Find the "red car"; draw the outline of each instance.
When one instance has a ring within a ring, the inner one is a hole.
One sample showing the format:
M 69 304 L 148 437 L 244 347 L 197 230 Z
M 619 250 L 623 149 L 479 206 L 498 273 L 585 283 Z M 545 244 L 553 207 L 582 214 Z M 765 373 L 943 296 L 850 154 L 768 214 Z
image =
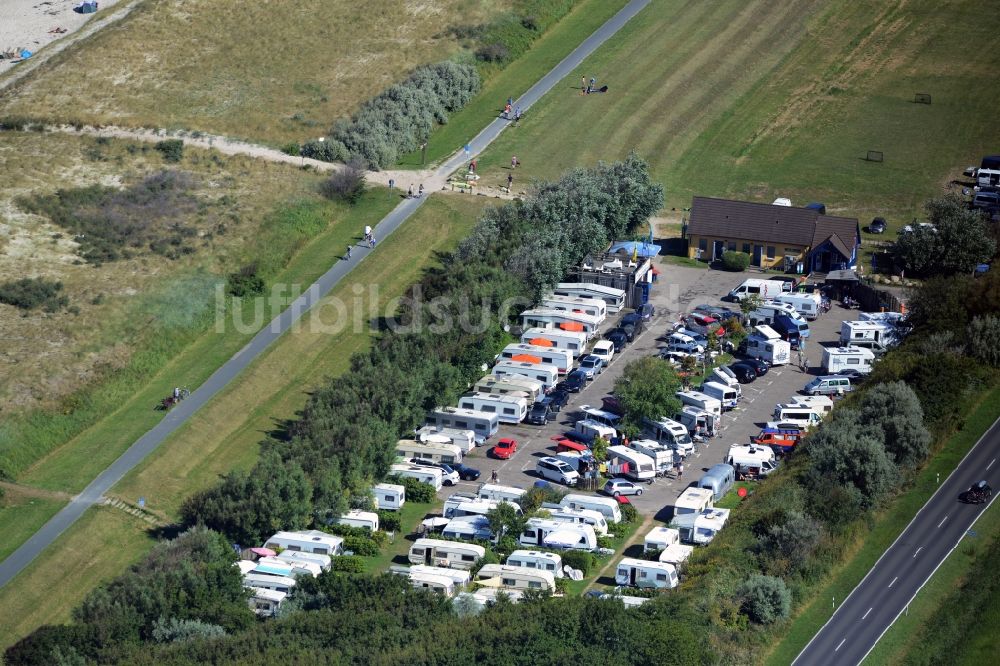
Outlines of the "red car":
M 493 455 L 499 459 L 509 459 L 517 450 L 517 441 L 511 438 L 505 438 L 499 440 L 493 448 Z

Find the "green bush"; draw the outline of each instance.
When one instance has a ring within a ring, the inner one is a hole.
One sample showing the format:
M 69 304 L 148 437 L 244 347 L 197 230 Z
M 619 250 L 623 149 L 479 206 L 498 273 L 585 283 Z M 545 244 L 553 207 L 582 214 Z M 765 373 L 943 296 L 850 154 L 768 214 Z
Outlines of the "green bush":
M 371 557 L 379 555 L 380 551 L 379 546 L 374 539 L 365 537 L 355 536 L 345 536 L 343 547 L 345 551 L 349 551 L 358 556 L 367 556 Z
M 777 577 L 754 574 L 738 587 L 737 594 L 740 599 L 742 611 L 754 622 L 760 624 L 768 624 L 785 619 L 789 616 L 791 608 L 791 593 L 782 579 Z
M 722 256 L 722 262 L 724 270 L 735 272 L 740 272 L 746 270 L 750 263 L 751 259 L 750 255 L 743 252 L 725 251 Z
M 589 552 L 577 550 L 571 550 L 562 554 L 562 560 L 563 564 L 582 571 L 585 577 L 589 574 L 595 563 L 595 557 Z
M 403 485 L 405 489 L 405 494 L 407 501 L 418 503 L 429 503 L 433 501 L 436 495 L 435 489 L 430 485 L 408 477 L 391 476 L 386 478 L 386 482 Z
M 622 523 L 631 524 L 637 522 L 639 515 L 637 510 L 633 504 L 623 504 L 621 507 Z
M 8 304 L 23 310 L 33 310 L 40 307 L 47 312 L 55 312 L 69 305 L 69 299 L 64 295 L 59 295 L 63 288 L 62 282 L 47 280 L 43 278 L 26 278 L 0 284 L 0 303 Z
M 378 510 L 377 513 L 379 517 L 379 525 L 382 532 L 399 532 L 402 528 L 402 524 L 400 515 L 397 512 L 388 510 Z
M 354 206 L 361 199 L 366 190 L 365 171 L 366 167 L 362 159 L 351 157 L 343 168 L 336 170 L 320 184 L 320 193 L 329 200 L 342 201 Z
M 164 161 L 171 163 L 178 163 L 183 159 L 184 143 L 182 139 L 168 139 L 157 142 L 153 147 L 163 155 Z
M 263 294 L 266 289 L 266 284 L 264 278 L 258 274 L 258 266 L 256 262 L 244 266 L 239 270 L 227 276 L 227 291 L 231 296 L 242 297 L 255 296 Z
M 333 571 L 343 573 L 363 573 L 365 569 L 364 560 L 356 556 L 340 556 L 333 558 L 331 568 Z

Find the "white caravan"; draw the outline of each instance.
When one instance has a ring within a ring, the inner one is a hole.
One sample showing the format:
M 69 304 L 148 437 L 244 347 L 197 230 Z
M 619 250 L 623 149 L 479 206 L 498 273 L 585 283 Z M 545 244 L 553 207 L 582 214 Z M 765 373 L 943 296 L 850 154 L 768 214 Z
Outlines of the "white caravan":
M 835 404 L 833 400 L 828 396 L 823 395 L 805 396 L 797 395 L 792 397 L 791 405 L 807 405 L 815 411 L 822 417 L 831 412 Z
M 590 283 L 559 283 L 553 290 L 553 295 L 597 299 L 604 300 L 608 313 L 617 313 L 625 307 L 626 299 L 626 294 L 624 290 L 613 287 Z
M 443 475 L 442 470 L 433 467 L 419 466 L 402 463 L 391 465 L 390 471 L 390 475 L 394 475 L 404 478 L 411 478 L 423 483 L 430 485 L 437 491 L 443 487 Z
M 278 556 L 273 557 L 264 557 L 257 561 L 253 572 L 274 575 L 288 576 L 294 578 L 301 576 L 318 577 L 324 570 L 319 564 L 302 560 L 288 559 Z
M 843 346 L 868 346 L 881 351 L 894 346 L 900 341 L 899 333 L 895 324 L 885 321 L 858 320 L 860 321 L 843 321 L 841 330 L 840 341 Z
M 751 357 L 767 361 L 772 366 L 790 363 L 791 355 L 791 347 L 789 342 L 782 339 L 780 335 L 769 326 L 763 325 L 757 325 L 746 341 L 746 353 Z
M 445 501 L 443 508 L 443 513 L 444 517 L 449 518 L 465 516 L 480 515 L 486 516 L 489 511 L 496 509 L 502 503 L 510 504 L 514 508 L 517 515 L 521 515 L 523 512 L 518 504 L 511 502 L 466 497 L 461 495 L 453 495 Z
M 296 579 L 286 576 L 279 576 L 252 572 L 245 575 L 243 581 L 244 587 L 268 589 L 286 593 L 290 593 L 296 584 Z
M 314 564 L 324 571 L 330 570 L 332 563 L 332 559 L 330 555 L 319 554 L 288 550 L 284 550 L 275 557 L 292 565 L 299 563 L 305 563 Z
M 400 510 L 405 503 L 405 487 L 401 485 L 386 483 L 375 484 L 372 491 L 375 499 L 376 508 L 380 510 Z
M 274 550 L 288 550 L 334 556 L 342 553 L 343 538 L 325 533 L 317 530 L 308 530 L 306 531 L 279 531 L 265 542 L 264 547 Z
M 271 617 L 275 615 L 287 596 L 287 592 L 280 592 L 275 590 L 257 587 L 249 587 L 250 593 L 248 600 L 249 607 L 257 615 L 263 617 Z
M 540 546 L 557 550 L 580 550 L 593 551 L 597 549 L 597 539 L 595 531 L 590 525 L 539 518 L 529 518 L 519 537 L 519 544 L 526 546 Z
M 673 528 L 659 526 L 653 528 L 646 536 L 644 542 L 644 552 L 653 552 L 660 551 L 658 561 L 672 564 L 677 567 L 687 560 L 693 551 L 693 547 L 681 543 L 679 531 Z
M 575 509 L 564 507 L 548 509 L 550 519 L 562 522 L 575 523 L 590 525 L 598 536 L 605 536 L 608 534 L 608 524 L 603 514 L 597 511 L 589 509 Z
M 484 557 L 486 552 L 485 547 L 478 545 L 431 538 L 418 538 L 411 547 L 408 554 L 408 559 L 411 564 L 467 570 L 472 569 L 476 562 Z
M 756 475 L 765 476 L 777 469 L 777 461 L 774 451 L 769 446 L 752 445 L 732 445 L 724 461 L 735 468 L 738 476 L 748 472 Z
M 708 413 L 694 406 L 686 405 L 682 409 L 674 418 L 687 428 L 690 434 L 701 434 L 708 437 L 714 437 L 718 431 L 719 425 L 719 419 L 716 415 Z
M 802 316 L 808 320 L 814 320 L 818 317 L 821 310 L 822 298 L 818 292 L 811 293 L 784 293 L 775 297 L 774 300 L 790 305 Z
M 480 499 L 499 501 L 504 501 L 512 503 L 519 503 L 528 491 L 522 488 L 485 483 L 480 486 L 477 494 Z
M 540 305 L 543 308 L 575 312 L 580 312 L 598 318 L 603 322 L 606 318 L 607 314 L 607 305 L 603 300 L 599 299 L 568 296 L 553 295 L 542 298 Z
M 622 474 L 627 478 L 634 481 L 652 483 L 655 478 L 657 469 L 654 459 L 634 449 L 623 446 L 608 446 L 607 451 L 607 461 L 617 464 L 627 464 L 627 470 Z
M 523 376 L 542 382 L 548 388 L 555 386 L 559 379 L 559 367 L 552 365 L 537 364 L 508 360 L 501 360 L 495 364 L 491 371 L 494 376 L 502 377 L 510 375 Z
M 413 458 L 441 463 L 460 463 L 464 457 L 460 447 L 450 443 L 440 443 L 431 441 L 421 442 L 410 439 L 398 440 L 395 450 L 398 456 L 408 460 Z
M 416 589 L 430 590 L 447 598 L 451 598 L 467 587 L 471 577 L 471 573 L 419 565 L 410 568 L 407 574 L 411 586 Z
M 582 419 L 575 422 L 573 433 L 576 438 L 585 442 L 592 442 L 599 437 L 609 441 L 617 436 L 617 431 L 612 427 L 587 419 Z
M 352 510 L 338 518 L 337 522 L 342 525 L 377 531 L 379 528 L 379 517 L 377 513 L 359 510 Z
M 504 589 L 525 590 L 555 591 L 555 577 L 551 572 L 513 566 L 497 564 L 486 564 L 478 572 L 475 579 L 476 584 Z
M 731 410 L 736 408 L 739 400 L 739 393 L 734 389 L 729 386 L 713 381 L 707 381 L 700 388 L 700 392 L 713 398 L 719 400 L 724 410 Z
M 472 430 L 475 434 L 477 441 L 481 440 L 485 441 L 494 435 L 499 430 L 499 420 L 496 414 L 489 414 L 481 412 L 450 407 L 444 407 L 431 411 L 426 418 L 426 425 L 462 430 Z
M 511 552 L 506 561 L 506 565 L 530 569 L 536 569 L 551 572 L 555 578 L 559 578 L 563 577 L 562 564 L 562 560 L 561 556 L 555 553 L 519 549 Z
M 711 542 L 727 521 L 731 511 L 727 509 L 712 508 L 702 512 L 675 516 L 670 525 L 677 529 L 683 542 L 698 545 L 706 545 Z
M 690 487 L 685 489 L 675 501 L 674 506 L 674 516 L 700 513 L 707 509 L 714 508 L 713 492 L 709 489 Z
M 464 395 L 459 398 L 459 408 L 496 414 L 501 423 L 519 424 L 527 415 L 529 403 L 525 397 L 511 395 L 476 393 Z
M 459 447 L 464 455 L 473 450 L 477 444 L 475 432 L 471 430 L 448 428 L 443 428 L 427 425 L 423 425 L 415 431 L 416 439 L 422 442 L 427 442 L 453 444 Z
M 526 398 L 531 403 L 538 400 L 545 393 L 545 386 L 543 382 L 525 376 L 515 375 L 495 376 L 491 374 L 483 377 L 472 387 L 475 392 L 492 394 L 511 395 Z
M 575 357 L 580 355 L 584 352 L 589 336 L 584 332 L 535 327 L 525 330 L 521 336 L 521 343 L 570 351 Z
M 572 351 L 543 346 L 521 343 L 507 345 L 500 353 L 499 358 L 511 361 L 556 366 L 561 374 L 566 374 L 573 368 L 574 356 Z
M 588 314 L 548 308 L 532 308 L 521 313 L 521 323 L 523 328 L 550 328 L 562 330 L 579 331 L 586 333 L 589 339 L 595 336 L 603 319 Z
M 479 515 L 471 515 L 453 518 L 445 525 L 442 531 L 442 536 L 451 539 L 457 539 L 467 541 L 490 541 L 493 535 L 490 529 L 488 520 L 485 516 Z
M 645 455 L 653 460 L 654 467 L 660 475 L 672 469 L 675 463 L 675 455 L 673 450 L 669 447 L 653 439 L 640 439 L 636 440 L 630 440 L 628 446 L 636 451 Z
M 597 511 L 603 515 L 608 522 L 613 523 L 620 523 L 622 518 L 620 507 L 618 501 L 612 498 L 599 497 L 594 495 L 572 494 L 566 494 L 560 502 L 560 506 L 576 509 L 588 509 Z
M 698 391 L 679 391 L 675 394 L 683 405 L 687 405 L 695 407 L 702 411 L 710 413 L 720 418 L 722 414 L 722 405 L 721 401 Z
M 870 349 L 854 346 L 833 348 L 824 348 L 823 352 L 822 365 L 825 374 L 835 375 L 845 371 L 855 371 L 862 374 L 867 374 L 872 371 L 875 355 Z
M 617 566 L 615 577 L 616 584 L 624 586 L 637 587 L 641 589 L 671 589 L 676 587 L 679 583 L 675 567 L 671 564 L 631 558 L 623 558 Z

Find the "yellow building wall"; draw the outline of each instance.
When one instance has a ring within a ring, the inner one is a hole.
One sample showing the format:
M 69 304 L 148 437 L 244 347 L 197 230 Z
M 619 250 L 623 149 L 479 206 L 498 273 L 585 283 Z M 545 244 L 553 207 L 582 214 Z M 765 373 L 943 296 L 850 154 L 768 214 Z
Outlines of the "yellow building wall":
M 688 257 L 694 259 L 698 257 L 699 244 L 701 240 L 705 240 L 706 249 L 702 254 L 702 258 L 707 261 L 711 258 L 715 241 L 723 241 L 725 250 L 729 250 L 729 242 L 735 242 L 737 251 L 742 252 L 744 244 L 750 244 L 751 265 L 753 265 L 754 248 L 757 244 L 761 246 L 761 268 L 775 268 L 782 269 L 784 265 L 784 259 L 786 255 L 795 255 L 798 261 L 804 261 L 808 248 L 794 245 L 775 245 L 775 255 L 773 259 L 767 258 L 767 243 L 758 243 L 744 239 L 733 239 L 709 236 L 688 235 Z

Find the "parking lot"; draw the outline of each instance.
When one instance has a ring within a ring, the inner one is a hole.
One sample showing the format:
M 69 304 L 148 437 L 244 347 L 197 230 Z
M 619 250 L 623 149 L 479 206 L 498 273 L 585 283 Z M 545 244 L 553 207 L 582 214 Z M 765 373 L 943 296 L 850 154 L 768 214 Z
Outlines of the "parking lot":
M 660 264 L 662 275 L 650 294 L 657 313 L 639 337 L 620 354 L 581 392 L 573 394 L 557 420 L 543 426 L 501 424 L 499 432 L 485 446 L 470 453 L 465 460 L 466 465 L 482 470 L 480 480 L 442 489 L 438 495 L 443 499 L 455 492 L 474 492 L 496 469 L 500 484 L 528 488 L 537 480 L 533 472 L 538 458 L 552 454 L 556 448 L 552 437 L 571 431 L 582 404 L 600 408 L 603 398 L 611 393 L 616 379 L 630 360 L 656 354 L 663 337 L 682 314 L 701 304 L 737 306 L 721 302 L 720 297 L 749 277 L 761 277 L 757 274 L 725 272 Z M 808 382 L 810 377 L 819 374 L 823 346 L 835 346 L 839 338 L 841 321 L 857 318 L 857 311 L 848 311 L 835 304 L 829 312 L 810 323 L 810 335 L 804 352 L 810 368 L 809 374 L 804 374 L 794 364 L 775 367 L 752 383 L 742 385 L 743 398 L 735 410 L 724 413 L 720 436 L 697 446 L 695 452 L 686 458 L 682 479 L 660 478 L 644 488 L 643 495 L 630 498 L 640 512 L 666 520 L 675 499 L 685 487 L 697 481 L 705 469 L 721 461 L 732 444 L 745 444 L 770 419 L 776 403 L 786 402 Z M 518 452 L 510 460 L 497 460 L 487 455 L 496 440 L 510 436 L 518 441 Z M 612 328 L 620 317 L 621 313 L 610 317 L 606 330 Z

